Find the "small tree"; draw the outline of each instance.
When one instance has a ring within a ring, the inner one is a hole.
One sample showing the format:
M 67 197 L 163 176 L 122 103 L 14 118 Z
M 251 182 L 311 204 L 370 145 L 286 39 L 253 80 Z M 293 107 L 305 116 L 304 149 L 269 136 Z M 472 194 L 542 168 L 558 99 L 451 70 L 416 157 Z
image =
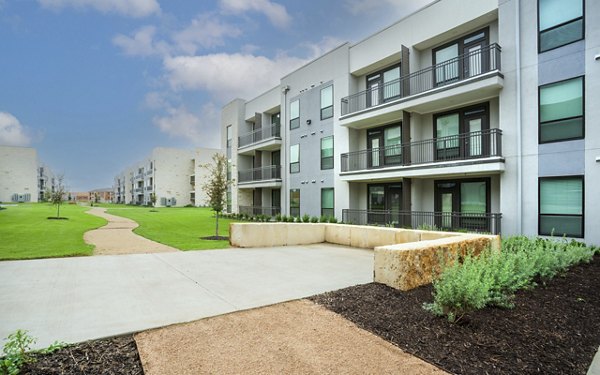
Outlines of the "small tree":
M 216 238 L 219 238 L 219 214 L 223 211 L 226 206 L 226 195 L 228 186 L 233 182 L 227 179 L 227 159 L 225 155 L 217 153 L 212 156 L 212 163 L 201 166 L 209 173 L 202 186 L 202 190 L 206 193 L 208 205 L 212 208 L 215 213 L 216 221 Z
M 60 207 L 64 201 L 65 194 L 66 192 L 66 188 L 63 183 L 64 176 L 60 175 L 57 179 L 58 182 L 53 191 L 48 190 L 47 193 L 50 203 L 57 206 L 57 212 L 56 219 L 60 218 Z
M 156 207 L 155 206 L 157 199 L 156 195 L 154 192 L 150 194 L 150 200 L 152 207 Z

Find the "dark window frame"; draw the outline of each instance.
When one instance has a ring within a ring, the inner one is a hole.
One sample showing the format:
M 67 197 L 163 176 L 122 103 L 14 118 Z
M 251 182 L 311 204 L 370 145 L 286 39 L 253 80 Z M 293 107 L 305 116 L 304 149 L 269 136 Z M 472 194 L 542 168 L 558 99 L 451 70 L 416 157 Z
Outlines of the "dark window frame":
M 434 180 L 434 212 L 440 212 L 441 208 L 440 203 L 438 198 L 440 187 L 437 185 L 442 184 L 446 184 L 453 183 L 458 185 L 457 193 L 458 197 L 456 202 L 453 202 L 453 206 L 457 202 L 460 207 L 460 196 L 461 194 L 460 185 L 462 183 L 479 182 L 485 182 L 486 186 L 486 215 L 491 213 L 491 177 L 482 177 L 480 178 L 451 179 L 445 180 L 446 179 Z
M 321 88 L 320 93 L 320 118 L 321 120 L 325 120 L 333 117 L 334 97 L 334 90 L 333 83 Z M 323 108 L 322 97 L 322 91 L 330 87 L 331 87 L 331 95 L 332 101 L 331 99 L 332 104 L 330 106 L 324 107 Z M 324 111 L 328 110 L 331 109 L 331 115 L 324 117 Z
M 321 201 L 320 205 L 321 209 L 321 216 L 335 216 L 335 188 L 333 187 L 328 187 L 326 188 L 321 188 Z M 323 190 L 331 190 L 333 193 L 333 204 L 331 208 L 324 208 L 323 205 Z M 327 215 L 325 214 L 324 210 L 331 210 L 333 214 Z
M 440 50 L 444 49 L 452 45 L 457 44 L 458 46 L 458 74 L 457 81 L 461 80 L 464 74 L 463 59 L 460 59 L 460 56 L 464 55 L 464 51 L 465 45 L 483 43 L 484 46 L 490 46 L 490 37 L 489 26 L 485 26 L 487 27 L 482 28 L 438 46 L 432 49 L 432 66 L 434 66 L 438 63 L 436 60 L 436 52 Z M 482 41 L 478 41 L 472 42 L 465 44 L 463 41 L 483 32 L 484 34 Z M 436 81 L 435 75 L 436 69 L 433 69 L 434 79 L 434 86 L 438 87 L 438 83 Z M 442 86 L 450 82 L 446 81 L 440 81 L 439 86 Z
M 570 141 L 574 140 L 585 139 L 585 112 L 586 114 L 585 105 L 585 75 L 578 76 L 569 78 L 554 82 L 548 83 L 538 86 L 538 94 L 537 101 L 538 113 L 537 111 L 538 119 L 538 144 L 547 144 L 559 142 Z M 541 118 L 541 92 L 542 88 L 548 86 L 557 84 L 568 81 L 574 80 L 581 78 L 582 82 L 582 112 L 581 116 L 575 116 L 568 117 L 544 122 L 542 123 Z M 579 118 L 581 117 L 582 123 L 582 136 L 546 141 L 542 141 L 542 124 L 548 124 L 551 123 L 568 120 Z
M 290 216 L 298 217 L 300 216 L 301 196 L 301 189 L 297 188 L 298 189 L 290 189 L 290 201 L 289 206 L 290 212 Z M 292 206 L 292 195 L 296 190 L 298 193 L 298 206 Z M 297 209 L 297 212 L 293 211 L 292 213 L 293 209 Z
M 323 170 L 327 170 L 334 169 L 335 162 L 334 159 L 335 147 L 334 138 L 333 134 L 328 136 L 322 137 L 320 140 L 320 169 Z M 332 140 L 332 156 L 328 157 L 323 157 L 323 140 L 327 139 L 329 138 L 333 139 Z M 329 160 L 331 161 L 330 166 L 328 166 L 324 167 L 324 160 Z
M 289 122 L 290 130 L 298 129 L 300 126 L 300 98 L 290 101 L 290 118 Z M 292 103 L 295 103 L 293 102 L 298 102 L 298 117 L 291 118 L 291 113 Z
M 299 144 L 290 145 L 290 162 L 289 164 L 290 174 L 295 174 L 300 172 L 300 144 L 298 143 Z M 291 147 L 293 147 L 294 146 L 298 146 L 298 161 L 296 162 L 292 162 L 291 157 Z M 295 166 L 297 166 L 297 170 L 293 170 L 294 165 Z
M 366 89 L 369 90 L 369 82 L 374 76 L 381 75 L 379 87 L 379 94 L 380 96 L 379 103 L 375 105 L 369 103 L 368 107 L 379 105 L 387 102 L 395 100 L 402 96 L 402 88 L 399 81 L 399 87 L 400 91 L 399 95 L 387 98 L 384 97 L 384 91 L 383 93 L 385 83 L 383 80 L 384 73 L 390 70 L 398 68 L 400 73 L 399 80 L 403 79 L 402 78 L 402 74 L 401 61 L 387 66 L 379 70 L 372 73 L 368 74 L 365 78 Z M 367 97 L 370 98 L 370 96 Z
M 550 176 L 538 177 L 538 223 L 538 235 L 546 236 L 550 236 L 551 234 L 547 234 L 541 233 L 541 220 L 542 216 L 560 216 L 581 217 L 581 236 L 575 236 L 569 235 L 566 237 L 573 238 L 584 238 L 585 234 L 585 175 L 571 175 L 567 176 Z M 558 180 L 560 179 L 581 179 L 582 189 L 582 211 L 581 215 L 569 214 L 541 214 L 541 185 L 543 180 Z
M 537 44 L 538 54 L 548 52 L 558 48 L 572 44 L 585 39 L 585 16 L 586 12 L 585 5 L 585 0 L 581 0 L 582 2 L 582 16 L 569 20 L 557 25 L 551 27 L 544 30 L 540 30 L 540 0 L 537 0 Z M 582 27 L 581 38 L 572 41 L 565 44 L 559 45 L 549 49 L 541 51 L 541 34 L 567 25 L 578 21 L 580 20 L 582 21 Z

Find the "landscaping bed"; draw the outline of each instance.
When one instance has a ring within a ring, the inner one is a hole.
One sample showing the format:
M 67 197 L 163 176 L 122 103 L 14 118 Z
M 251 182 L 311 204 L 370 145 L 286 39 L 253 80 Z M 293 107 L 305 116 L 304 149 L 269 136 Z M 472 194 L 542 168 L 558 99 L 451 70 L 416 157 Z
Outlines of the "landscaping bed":
M 535 289 L 517 291 L 513 310 L 490 307 L 471 313 L 458 324 L 453 324 L 424 310 L 421 305 L 432 301 L 432 286 L 427 286 L 404 292 L 376 283 L 353 287 L 312 297 L 311 300 L 328 308 L 367 330 L 398 346 L 402 349 L 431 363 L 449 372 L 460 374 L 586 374 L 600 343 L 600 256 L 596 254 L 591 263 L 574 266 L 564 275 L 558 276 L 544 283 L 538 279 L 538 285 Z
M 128 335 L 109 339 L 92 341 L 68 346 L 50 354 L 34 354 L 35 362 L 26 364 L 22 369 L 21 374 L 41 375 L 66 374 L 118 374 L 129 375 L 144 374 L 135 342 L 132 335 Z

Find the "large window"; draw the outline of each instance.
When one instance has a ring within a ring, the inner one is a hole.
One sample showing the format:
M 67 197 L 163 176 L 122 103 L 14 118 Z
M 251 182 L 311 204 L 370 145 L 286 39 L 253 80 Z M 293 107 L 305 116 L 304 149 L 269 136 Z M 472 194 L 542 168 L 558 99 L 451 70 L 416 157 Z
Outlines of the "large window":
M 400 164 L 402 162 L 401 147 L 402 142 L 401 135 L 401 125 L 397 124 L 389 126 L 367 130 L 367 143 L 369 168 L 375 168 L 383 166 L 394 165 Z
M 395 99 L 399 97 L 401 93 L 400 90 L 400 65 L 398 64 L 367 76 L 367 88 L 369 92 L 367 96 L 367 106 L 369 107 L 378 105 L 389 100 Z
M 584 80 L 582 76 L 577 78 L 563 81 L 542 86 L 539 89 L 539 119 L 540 123 L 539 134 L 539 142 L 543 143 L 574 139 L 579 139 L 584 137 L 584 119 L 583 115 L 584 111 Z
M 299 100 L 295 100 L 290 103 L 290 129 L 294 129 L 299 128 L 300 124 L 300 117 L 299 113 L 300 111 Z
M 291 145 L 290 148 L 290 173 L 298 173 L 300 170 L 300 153 L 299 144 L 295 144 L 297 145 Z
M 290 192 L 290 216 L 299 217 L 300 215 L 300 189 L 291 189 Z
M 331 85 L 322 89 L 320 93 L 321 96 L 320 101 L 320 116 L 321 120 L 327 119 L 333 117 L 333 86 Z
M 333 155 L 334 151 L 334 147 L 333 136 L 329 136 L 321 139 L 321 170 L 329 169 L 333 169 L 334 165 L 334 159 Z
M 280 137 L 280 112 L 271 115 L 271 127 L 272 125 L 271 135 L 275 137 Z
M 322 188 L 321 191 L 321 216 L 334 216 L 334 188 Z
M 584 198 L 584 184 L 582 176 L 575 176 L 571 177 L 561 177 L 539 178 L 539 235 L 547 235 L 577 237 L 583 237 L 584 217 L 583 196 Z
M 577 41 L 584 38 L 584 0 L 538 0 L 538 21 L 539 33 L 538 44 L 539 52 L 543 52 Z
M 488 30 L 486 28 L 453 41 L 436 48 L 432 50 L 433 65 L 435 65 L 434 76 L 434 82 L 435 86 L 440 86 L 458 81 L 458 80 L 479 75 L 490 70 L 490 65 L 489 52 L 484 49 L 488 47 Z

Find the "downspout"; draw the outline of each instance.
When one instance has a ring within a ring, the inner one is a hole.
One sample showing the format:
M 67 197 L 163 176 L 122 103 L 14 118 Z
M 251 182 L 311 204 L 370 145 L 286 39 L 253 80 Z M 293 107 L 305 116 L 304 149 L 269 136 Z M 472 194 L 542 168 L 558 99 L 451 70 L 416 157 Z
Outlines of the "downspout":
M 280 112 L 280 123 L 282 138 L 282 145 L 283 149 L 280 153 L 281 157 L 281 162 L 282 190 L 280 193 L 280 204 L 283 196 L 284 206 L 280 208 L 281 215 L 289 215 L 288 209 L 289 207 L 289 192 L 288 183 L 289 179 L 288 172 L 288 152 L 289 148 L 287 144 L 288 140 L 287 100 L 287 94 L 289 90 L 289 86 L 286 85 L 281 89 L 284 97 L 283 104 L 283 111 Z
M 522 128 L 521 97 L 522 86 L 521 85 L 521 69 L 520 46 L 520 4 L 519 0 L 515 0 L 515 20 L 516 24 L 515 31 L 516 70 L 516 114 L 517 136 L 517 234 L 522 234 L 522 216 L 523 212 L 522 205 Z

